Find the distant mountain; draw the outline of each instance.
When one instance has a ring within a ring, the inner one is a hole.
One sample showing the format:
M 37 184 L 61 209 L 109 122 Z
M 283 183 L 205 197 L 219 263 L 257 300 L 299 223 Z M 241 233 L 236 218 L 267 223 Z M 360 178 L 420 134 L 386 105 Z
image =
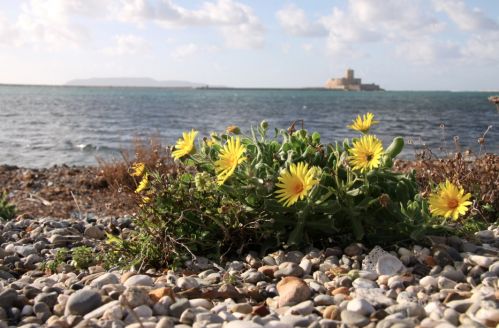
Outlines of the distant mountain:
M 66 85 L 77 86 L 105 86 L 128 87 L 153 87 L 176 88 L 195 88 L 208 86 L 206 84 L 194 83 L 186 81 L 175 81 L 177 80 L 159 81 L 151 78 L 127 77 L 122 78 L 99 78 L 79 79 L 75 79 L 67 82 Z

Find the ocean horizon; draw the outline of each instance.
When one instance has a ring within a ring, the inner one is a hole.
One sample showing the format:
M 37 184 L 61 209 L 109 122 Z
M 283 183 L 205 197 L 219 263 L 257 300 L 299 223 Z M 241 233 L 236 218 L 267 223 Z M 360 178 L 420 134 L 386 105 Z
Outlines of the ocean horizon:
M 495 92 L 408 91 L 345 92 L 305 88 L 301 89 L 267 88 L 254 89 L 242 88 L 185 89 L 153 87 L 115 87 L 15 85 L 0 85 L 0 163 L 29 167 L 46 167 L 58 164 L 79 165 L 97 165 L 96 156 L 106 158 L 119 157 L 120 150 L 130 148 L 135 137 L 145 138 L 158 133 L 165 144 L 173 144 L 184 130 L 198 129 L 201 136 L 207 136 L 212 131 L 222 131 L 229 125 L 235 124 L 241 127 L 243 133 L 249 133 L 250 126 L 255 126 L 265 118 L 272 128 L 287 128 L 294 121 L 303 120 L 305 129 L 320 132 L 324 143 L 338 141 L 355 136 L 355 132 L 346 127 L 358 115 L 371 111 L 381 123 L 371 131 L 382 139 L 386 147 L 394 136 L 403 136 L 407 145 L 402 157 L 411 160 L 419 150 L 427 147 L 438 157 L 457 150 L 470 150 L 475 154 L 487 152 L 497 153 L 499 148 L 497 126 L 499 116 L 495 107 L 487 98 Z M 487 129 L 486 144 L 481 148 L 477 141 Z

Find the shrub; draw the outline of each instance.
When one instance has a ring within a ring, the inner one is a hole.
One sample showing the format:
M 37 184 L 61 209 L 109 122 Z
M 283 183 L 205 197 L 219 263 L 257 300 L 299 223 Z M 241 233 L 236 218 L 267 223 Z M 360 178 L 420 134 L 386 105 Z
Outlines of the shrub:
M 139 179 L 135 192 L 140 212 L 135 221 L 137 228 L 128 239 L 113 237 L 114 255 L 119 255 L 121 261 L 129 264 L 163 266 L 188 256 L 201 253 L 213 257 L 218 257 L 228 253 L 257 249 L 263 251 L 270 248 L 312 245 L 344 244 L 356 240 L 362 240 L 368 244 L 386 244 L 420 238 L 433 223 L 426 199 L 419 195 L 414 172 L 398 173 L 392 169 L 393 161 L 403 148 L 403 139 L 397 136 L 386 150 L 379 139 L 369 133 L 369 129 L 377 123 L 369 113 L 363 117 L 358 117 L 350 127 L 362 134 L 358 137 L 335 144 L 322 144 L 319 133 L 294 128 L 269 131 L 268 124 L 264 121 L 256 128 L 252 128 L 249 135 L 241 135 L 238 127 L 231 126 L 221 134 L 213 133 L 197 144 L 197 131 L 184 132 L 171 153 L 175 160 L 175 170 L 161 171 L 140 163 L 134 163 L 130 174 Z
M 7 192 L 3 192 L 0 196 L 0 218 L 2 218 L 5 220 L 10 220 L 14 218 L 16 214 L 15 204 L 14 206 L 9 200 Z

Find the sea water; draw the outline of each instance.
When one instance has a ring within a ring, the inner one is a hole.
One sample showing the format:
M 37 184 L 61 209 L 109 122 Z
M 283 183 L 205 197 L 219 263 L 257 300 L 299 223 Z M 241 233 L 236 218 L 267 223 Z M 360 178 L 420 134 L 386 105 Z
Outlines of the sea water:
M 118 156 L 121 149 L 130 149 L 134 137 L 146 137 L 159 133 L 164 144 L 174 144 L 183 131 L 195 129 L 200 131 L 200 136 L 206 136 L 212 131 L 222 131 L 229 125 L 239 125 L 244 133 L 248 133 L 251 126 L 257 126 L 261 120 L 266 119 L 271 128 L 288 128 L 292 122 L 297 121 L 296 126 L 319 132 L 324 143 L 338 141 L 359 135 L 347 127 L 356 116 L 371 111 L 380 122 L 371 130 L 387 145 L 394 136 L 404 136 L 407 145 L 402 156 L 409 159 L 414 158 L 414 154 L 424 148 L 429 148 L 437 157 L 449 152 L 469 149 L 475 154 L 487 152 L 497 153 L 499 149 L 499 112 L 487 99 L 492 93 L 470 92 L 341 92 L 318 90 L 179 90 L 155 88 L 109 88 L 30 86 L 0 86 L 0 163 L 29 167 L 46 167 L 56 164 L 83 165 L 96 165 L 96 156 L 107 158 Z M 480 146 L 477 141 L 487 130 L 485 145 Z

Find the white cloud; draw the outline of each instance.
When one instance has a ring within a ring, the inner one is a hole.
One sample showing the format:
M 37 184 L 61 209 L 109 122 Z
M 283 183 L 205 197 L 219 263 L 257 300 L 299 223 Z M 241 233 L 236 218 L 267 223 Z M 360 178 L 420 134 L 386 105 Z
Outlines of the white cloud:
M 467 7 L 464 1 L 450 0 L 434 0 L 434 5 L 437 10 L 445 12 L 449 17 L 461 30 L 466 31 L 493 30 L 499 30 L 499 26 L 498 22 L 486 16 L 480 9 L 476 8 L 471 9 Z
M 279 22 L 283 29 L 288 33 L 295 36 L 326 36 L 328 32 L 325 27 L 321 22 L 310 22 L 306 16 L 305 11 L 292 4 L 285 7 L 278 11 L 276 15 Z
M 75 23 L 70 16 L 88 16 L 95 17 L 107 12 L 110 2 L 106 2 L 97 0 L 31 0 L 25 2 L 20 5 L 20 12 L 14 25 L 12 23 L 11 33 L 16 34 L 16 44 L 33 44 L 40 48 L 53 50 L 69 46 L 78 46 L 90 39 L 89 31 L 83 25 Z M 45 45 L 49 45 L 48 49 Z
M 193 43 L 187 43 L 189 44 L 184 44 L 176 46 L 173 50 L 170 55 L 173 59 L 181 61 L 190 58 L 203 54 L 203 55 L 208 54 L 214 53 L 219 51 L 219 47 L 212 45 L 208 46 L 204 45 L 200 45 Z
M 396 53 L 398 56 L 416 64 L 431 64 L 438 61 L 447 60 L 455 60 L 461 58 L 460 48 L 457 44 L 450 42 L 439 42 L 431 38 L 423 38 L 402 43 L 396 47 Z
M 126 35 L 117 35 L 114 39 L 115 42 L 114 46 L 103 49 L 103 52 L 108 55 L 115 56 L 134 55 L 147 52 L 149 50 L 149 46 L 147 42 L 142 38 L 135 35 L 130 34 Z
M 171 57 L 178 60 L 182 60 L 191 57 L 195 56 L 200 50 L 199 46 L 193 43 L 189 43 L 189 44 L 180 45 L 174 48 L 174 49 L 171 54 Z
M 13 28 L 11 24 L 4 15 L 0 12 L 0 45 L 14 45 L 17 43 L 18 39 L 18 35 L 17 30 Z
M 300 36 L 317 36 L 326 33 L 326 47 L 330 55 L 335 58 L 358 58 L 370 56 L 371 45 L 380 44 L 391 49 L 396 54 L 414 62 L 423 63 L 429 63 L 442 58 L 456 58 L 460 53 L 459 47 L 452 43 L 438 40 L 438 35 L 446 25 L 438 19 L 427 0 L 348 0 L 347 5 L 343 10 L 334 6 L 329 14 L 321 16 L 315 21 L 310 21 L 303 10 L 292 5 L 278 11 L 277 16 L 280 23 L 288 33 Z
M 152 1 L 154 0 L 125 0 L 125 4 L 117 16 L 121 21 L 132 22 L 142 24 L 151 21 L 167 28 L 175 27 L 202 26 L 215 27 L 220 31 L 225 40 L 226 46 L 237 48 L 257 48 L 262 46 L 264 42 L 264 35 L 265 29 L 259 19 L 254 13 L 251 7 L 241 3 L 231 0 L 221 0 L 203 3 L 199 9 L 193 10 L 188 9 L 174 3 L 170 0 Z

